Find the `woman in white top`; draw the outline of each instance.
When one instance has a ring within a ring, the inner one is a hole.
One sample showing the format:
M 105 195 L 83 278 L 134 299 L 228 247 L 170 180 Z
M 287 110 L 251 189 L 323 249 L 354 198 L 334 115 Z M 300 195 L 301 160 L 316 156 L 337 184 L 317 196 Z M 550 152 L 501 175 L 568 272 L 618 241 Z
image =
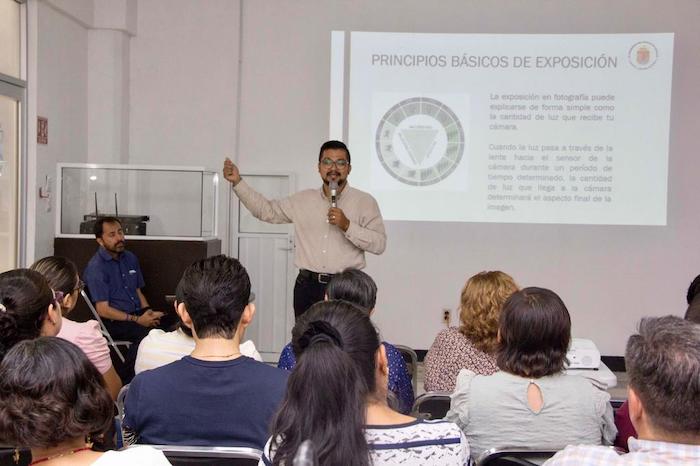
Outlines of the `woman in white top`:
M 560 449 L 570 444 L 613 444 L 616 434 L 609 394 L 581 376 L 563 374 L 571 332 L 571 322 L 568 310 L 557 294 L 547 289 L 531 287 L 514 293 L 504 304 L 499 323 L 497 362 L 500 371 L 490 376 L 480 376 L 469 370 L 461 370 L 446 418 L 457 423 L 465 433 L 475 458 L 488 449 L 496 447 L 520 447 Z
M 297 363 L 288 380 L 287 391 L 281 407 L 272 424 L 272 435 L 265 448 L 260 464 L 289 465 L 301 443 L 308 438 L 312 442 L 320 465 L 387 465 L 391 464 L 420 465 L 467 465 L 469 460 L 469 447 L 462 433 L 455 424 L 443 421 L 421 421 L 394 411 L 387 405 L 388 377 L 388 364 L 385 350 L 367 313 L 353 304 L 343 301 L 332 300 L 316 303 L 297 322 L 293 330 L 292 346 L 297 357 Z
M 91 439 L 103 434 L 113 422 L 113 402 L 104 387 L 101 375 L 80 349 L 66 340 L 54 337 L 42 337 L 32 340 L 25 340 L 13 346 L 0 363 L 0 443 L 18 448 L 31 448 L 32 464 L 41 464 L 45 466 L 78 466 L 91 465 L 104 466 L 128 464 L 132 466 L 158 466 L 170 464 L 161 451 L 144 446 L 124 451 L 95 452 L 91 448 Z

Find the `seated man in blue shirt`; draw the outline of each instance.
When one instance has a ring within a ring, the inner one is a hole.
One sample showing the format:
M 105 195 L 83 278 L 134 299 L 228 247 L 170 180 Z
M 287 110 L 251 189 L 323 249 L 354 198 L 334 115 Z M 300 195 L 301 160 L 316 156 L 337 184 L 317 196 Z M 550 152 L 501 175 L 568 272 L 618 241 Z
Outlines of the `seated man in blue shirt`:
M 118 218 L 110 217 L 97 218 L 94 230 L 96 240 L 100 247 L 97 252 L 90 260 L 83 274 L 91 299 L 111 336 L 116 340 L 124 340 L 138 343 L 145 337 L 151 327 L 157 327 L 164 313 L 152 310 L 141 290 L 145 285 L 137 257 L 125 249 L 125 241 L 121 223 Z
M 128 432 L 127 441 L 150 444 L 213 446 L 243 446 L 262 449 L 269 435 L 270 422 L 282 399 L 286 388 L 287 372 L 241 355 L 239 344 L 246 327 L 251 323 L 255 310 L 254 304 L 250 301 L 250 280 L 244 267 L 235 259 L 220 255 L 198 261 L 187 268 L 177 288 L 177 311 L 184 325 L 192 329 L 195 347 L 190 355 L 167 365 L 140 373 L 132 380 L 125 402 L 124 430 Z

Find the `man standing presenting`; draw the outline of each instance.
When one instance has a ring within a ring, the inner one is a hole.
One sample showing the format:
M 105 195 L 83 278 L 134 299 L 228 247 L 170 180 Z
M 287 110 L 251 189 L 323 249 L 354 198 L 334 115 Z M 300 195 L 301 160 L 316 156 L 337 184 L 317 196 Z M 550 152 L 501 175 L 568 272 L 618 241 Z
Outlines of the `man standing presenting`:
M 339 141 L 327 141 L 319 149 L 318 170 L 323 183 L 320 189 L 307 189 L 280 200 L 269 200 L 254 190 L 241 178 L 238 168 L 227 158 L 224 164 L 223 176 L 232 183 L 234 191 L 244 205 L 257 218 L 268 223 L 294 223 L 296 239 L 295 264 L 299 269 L 294 290 L 294 316 L 298 317 L 316 302 L 323 300 L 326 286 L 334 274 L 350 267 L 361 269 L 366 265 L 364 251 L 380 254 L 385 250 L 386 236 L 380 211 L 375 199 L 367 193 L 350 187 L 346 180 L 351 171 L 351 158 L 347 146 Z
M 151 327 L 157 327 L 164 313 L 152 310 L 140 289 L 145 285 L 137 258 L 134 254 L 126 250 L 123 230 L 119 219 L 112 217 L 103 217 L 96 220 L 94 232 L 96 240 L 100 247 L 97 252 L 90 260 L 84 272 L 84 279 L 91 297 L 99 314 L 113 339 L 130 341 L 137 344 L 145 337 Z

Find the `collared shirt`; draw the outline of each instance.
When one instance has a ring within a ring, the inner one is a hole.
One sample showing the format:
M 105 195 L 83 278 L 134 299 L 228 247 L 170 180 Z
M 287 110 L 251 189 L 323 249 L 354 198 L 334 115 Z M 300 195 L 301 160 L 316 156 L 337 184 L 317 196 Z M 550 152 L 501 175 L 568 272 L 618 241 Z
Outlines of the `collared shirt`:
M 386 234 L 380 211 L 375 199 L 369 194 L 346 185 L 337 198 L 337 207 L 342 209 L 351 224 L 345 233 L 340 227 L 327 223 L 327 215 L 331 204 L 321 188 L 304 190 L 279 200 L 269 200 L 241 180 L 234 188 L 239 199 L 256 218 L 269 223 L 294 223 L 296 239 L 295 265 L 299 268 L 321 273 L 337 273 L 348 267 L 361 268 L 365 267 L 364 251 L 380 254 L 384 251 L 386 243 Z
M 691 445 L 629 438 L 629 453 L 620 455 L 613 449 L 604 447 L 588 446 L 570 446 L 565 449 L 546 462 L 544 466 L 673 466 L 696 465 L 700 464 L 700 445 Z
M 132 253 L 125 250 L 115 259 L 101 246 L 96 254 L 90 260 L 83 274 L 91 299 L 95 303 L 103 301 L 107 301 L 110 307 L 132 314 L 140 310 L 141 304 L 136 290 L 144 287 L 145 285 L 137 257 Z

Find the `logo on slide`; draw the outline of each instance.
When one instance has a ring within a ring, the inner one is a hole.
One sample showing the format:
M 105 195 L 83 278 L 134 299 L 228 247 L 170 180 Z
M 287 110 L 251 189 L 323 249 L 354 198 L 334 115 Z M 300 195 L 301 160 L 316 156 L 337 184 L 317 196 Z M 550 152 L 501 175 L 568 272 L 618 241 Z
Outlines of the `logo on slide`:
M 425 97 L 416 97 L 404 100 L 395 105 L 384 114 L 377 128 L 375 141 L 378 158 L 386 171 L 393 177 L 403 183 L 415 186 L 425 186 L 434 184 L 448 177 L 458 166 L 463 156 L 465 143 L 464 131 L 458 118 L 450 108 L 438 100 Z
M 632 46 L 629 52 L 628 57 L 631 64 L 638 69 L 647 69 L 653 66 L 657 60 L 658 54 L 656 47 L 651 42 L 639 42 Z

